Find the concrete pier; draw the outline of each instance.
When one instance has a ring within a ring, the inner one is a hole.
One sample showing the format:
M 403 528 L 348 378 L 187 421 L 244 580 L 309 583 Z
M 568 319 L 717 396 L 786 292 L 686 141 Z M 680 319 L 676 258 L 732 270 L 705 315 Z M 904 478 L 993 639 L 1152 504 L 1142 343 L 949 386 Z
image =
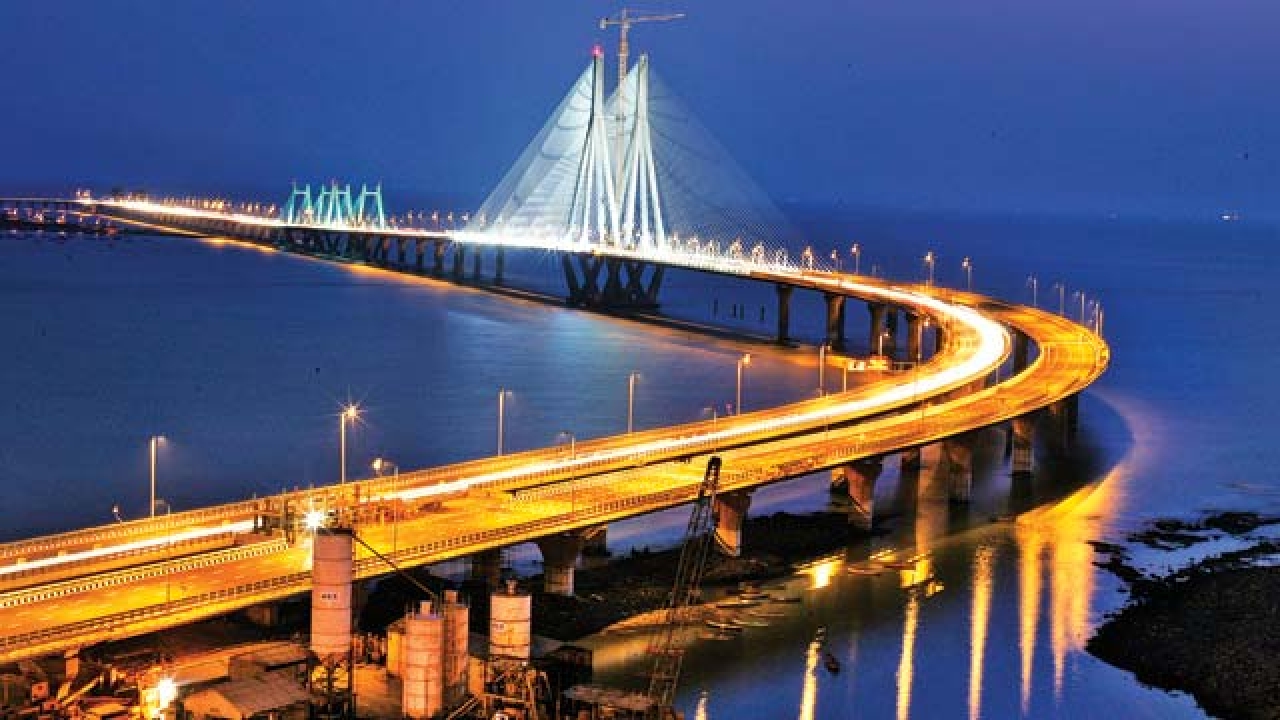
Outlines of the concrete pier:
M 843 295 L 832 293 L 825 293 L 826 311 L 826 343 L 833 350 L 837 352 L 843 352 L 845 348 L 844 310 L 846 299 Z
M 742 549 L 742 528 L 748 512 L 751 500 L 751 491 L 735 491 L 716 495 L 714 513 L 717 519 L 716 538 L 720 549 L 726 556 L 739 557 Z
M 943 456 L 949 480 L 949 498 L 952 503 L 961 504 L 967 504 L 971 500 L 973 476 L 973 449 L 972 442 L 966 435 L 947 439 L 943 443 Z
M 839 469 L 843 474 L 850 501 L 849 520 L 851 528 L 868 533 L 872 529 L 874 518 L 874 500 L 875 484 L 883 470 L 883 461 L 879 457 L 858 460 Z
M 777 315 L 777 326 L 776 343 L 783 345 L 789 344 L 790 305 L 794 287 L 778 283 L 775 287 L 777 295 L 778 310 Z
M 564 596 L 572 596 L 574 592 L 575 569 L 586 541 L 586 533 L 579 531 L 570 531 L 544 537 L 537 539 L 536 543 L 542 553 L 544 576 L 544 592 Z
M 1010 424 L 1011 442 L 1011 473 L 1016 478 L 1022 476 L 1030 476 L 1032 472 L 1033 453 L 1035 426 L 1034 416 L 1024 415 L 1012 419 Z

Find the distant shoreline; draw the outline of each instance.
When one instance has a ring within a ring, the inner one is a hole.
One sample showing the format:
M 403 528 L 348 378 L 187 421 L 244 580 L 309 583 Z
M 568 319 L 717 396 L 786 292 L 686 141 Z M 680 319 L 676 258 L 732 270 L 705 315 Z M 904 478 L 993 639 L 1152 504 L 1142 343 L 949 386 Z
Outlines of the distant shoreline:
M 1095 542 L 1095 549 L 1107 558 L 1097 563 L 1129 583 L 1130 601 L 1124 608 L 1108 617 L 1087 644 L 1087 651 L 1104 661 L 1133 673 L 1140 682 L 1159 688 L 1190 693 L 1205 712 L 1221 718 L 1274 719 L 1280 716 L 1280 567 L 1259 566 L 1256 561 L 1280 556 L 1280 542 L 1250 536 L 1255 529 L 1278 521 L 1252 513 L 1220 513 L 1195 524 L 1167 520 L 1155 522 L 1149 530 L 1130 536 L 1130 540 L 1160 549 L 1185 548 L 1226 534 L 1252 543 L 1245 548 L 1210 557 L 1163 576 L 1147 575 L 1130 565 L 1124 547 Z

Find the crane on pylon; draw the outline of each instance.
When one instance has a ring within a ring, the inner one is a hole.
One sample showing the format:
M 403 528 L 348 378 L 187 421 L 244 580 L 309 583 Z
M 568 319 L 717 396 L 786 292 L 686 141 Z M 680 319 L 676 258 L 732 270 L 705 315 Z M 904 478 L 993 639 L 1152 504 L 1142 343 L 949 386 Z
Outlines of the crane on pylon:
M 680 13 L 674 13 L 655 15 L 646 15 L 632 16 L 627 9 L 623 8 L 617 18 L 602 18 L 599 23 L 599 29 L 604 30 L 611 26 L 618 26 L 619 32 L 618 58 L 619 62 L 618 87 L 621 88 L 628 69 L 629 44 L 628 37 L 632 23 L 657 22 L 666 22 L 684 18 L 686 14 Z
M 648 15 L 630 15 L 628 9 L 623 8 L 617 18 L 602 18 L 599 22 L 599 29 L 606 30 L 611 26 L 617 26 L 619 30 L 617 90 L 617 125 L 616 132 L 618 137 L 616 150 L 615 167 L 616 181 L 620 184 L 623 171 L 624 136 L 623 129 L 625 121 L 623 114 L 626 108 L 624 82 L 628 71 L 629 45 L 628 36 L 632 23 L 667 22 L 685 18 L 685 13 L 675 13 Z

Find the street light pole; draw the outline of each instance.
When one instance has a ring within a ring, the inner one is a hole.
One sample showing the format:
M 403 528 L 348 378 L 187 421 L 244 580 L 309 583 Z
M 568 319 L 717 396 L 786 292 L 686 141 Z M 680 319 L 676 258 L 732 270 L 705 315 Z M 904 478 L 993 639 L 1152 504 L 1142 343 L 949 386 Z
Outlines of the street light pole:
M 628 390 L 627 433 L 632 433 L 634 425 L 633 421 L 634 399 L 635 383 L 639 374 L 633 371 L 628 376 Z
M 1038 307 L 1038 280 L 1036 276 L 1032 275 L 1028 276 L 1027 283 L 1031 290 L 1032 296 L 1032 307 L 1034 308 Z
M 158 435 L 152 435 L 149 439 L 150 479 L 150 509 L 149 516 L 155 518 L 156 494 L 157 451 L 159 443 L 164 439 Z
M 935 254 L 931 249 L 924 256 L 923 260 L 927 268 L 927 280 L 926 287 L 932 287 L 934 280 L 934 274 Z
M 1056 281 L 1052 287 L 1058 291 L 1059 299 L 1059 315 L 1065 316 L 1065 284 Z
M 497 454 L 502 455 L 504 451 L 504 422 L 505 402 L 506 390 L 500 386 L 498 396 L 498 416 L 497 439 Z
M 855 261 L 854 270 L 854 275 L 860 274 L 860 259 L 861 249 L 859 243 L 854 243 L 850 249 Z
M 826 356 L 827 344 L 823 343 L 820 347 L 818 368 L 819 392 L 819 396 L 825 396 L 825 374 Z
M 966 275 L 966 290 L 972 292 L 972 263 L 970 258 L 967 256 L 962 259 L 962 267 L 965 271 Z
M 737 361 L 735 409 L 736 414 L 741 414 L 742 410 L 742 390 L 743 368 L 751 363 L 751 354 L 744 354 Z
M 358 418 L 359 410 L 356 405 L 350 404 L 345 407 L 340 415 L 340 484 L 345 484 L 347 476 L 346 447 L 346 430 L 348 422 L 353 422 Z

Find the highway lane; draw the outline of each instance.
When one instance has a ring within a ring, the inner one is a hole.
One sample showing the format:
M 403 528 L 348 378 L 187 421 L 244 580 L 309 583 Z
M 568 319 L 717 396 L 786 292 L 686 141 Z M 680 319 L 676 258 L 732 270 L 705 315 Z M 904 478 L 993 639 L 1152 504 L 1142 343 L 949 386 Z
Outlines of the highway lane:
M 754 487 L 794 475 L 798 468 L 808 472 L 929 442 L 1018 415 L 1079 391 L 1104 370 L 1108 359 L 1105 343 L 1075 324 L 1042 312 L 973 297 L 958 300 L 982 305 L 985 311 L 1027 332 L 1042 348 L 1028 369 L 993 388 L 951 397 L 923 408 L 819 432 L 791 435 L 779 440 L 720 451 L 729 470 L 722 477 L 726 490 Z M 701 455 L 692 462 L 668 462 L 563 482 L 533 492 L 538 498 L 526 501 L 498 488 L 448 499 L 442 509 L 391 524 L 375 522 L 357 525 L 357 533 L 407 566 L 427 564 L 564 530 L 594 525 L 691 501 L 702 478 Z M 27 656 L 66 645 L 67 637 L 51 633 L 46 643 L 28 635 L 68 627 L 77 642 L 94 642 L 209 616 L 268 599 L 285 597 L 307 589 L 308 550 L 304 541 L 283 552 L 227 563 L 213 572 L 190 571 L 146 578 L 121 589 L 81 594 L 0 612 L 0 657 Z M 364 560 L 359 576 L 385 574 L 383 563 Z M 275 587 L 253 588 L 263 577 L 294 578 Z M 250 588 L 220 601 L 211 597 L 235 587 Z M 111 617 L 150 610 L 158 611 L 142 618 Z M 838 405 L 839 397 L 817 401 Z

